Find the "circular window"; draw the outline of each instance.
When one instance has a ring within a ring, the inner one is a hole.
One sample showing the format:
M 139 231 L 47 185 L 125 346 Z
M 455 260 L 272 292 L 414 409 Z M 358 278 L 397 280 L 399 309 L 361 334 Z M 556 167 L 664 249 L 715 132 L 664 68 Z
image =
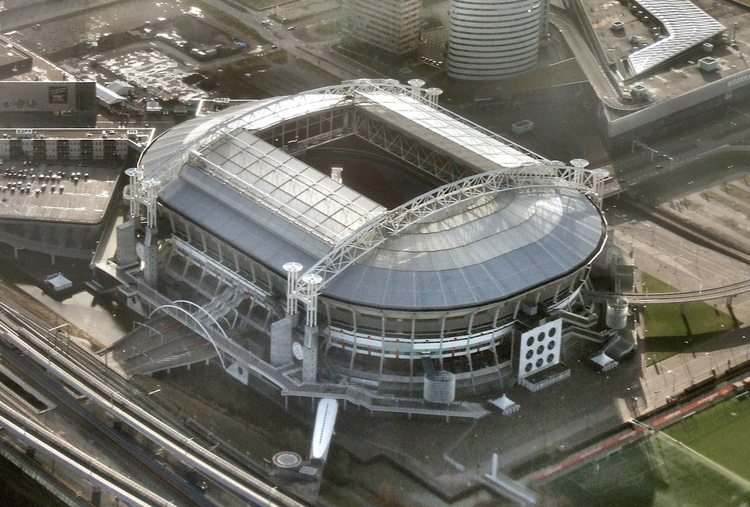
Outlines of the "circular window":
M 539 368 L 544 364 L 544 362 L 542 358 L 538 358 L 536 362 L 536 367 Z
M 525 369 L 525 370 L 527 373 L 531 371 L 532 367 L 532 364 L 528 363 L 530 364 L 526 364 Z
M 548 333 L 550 337 L 554 337 L 556 334 L 557 328 L 553 327 L 548 330 Z
M 536 350 L 537 355 L 538 354 L 542 354 L 544 351 L 544 345 L 539 345 Z
M 529 337 L 526 342 L 528 347 L 530 347 L 532 346 L 534 342 L 534 338 L 533 337 Z
M 532 358 L 534 354 L 534 351 L 532 350 L 528 350 L 526 354 L 526 358 L 527 360 Z
M 555 348 L 556 342 L 553 340 L 551 340 L 547 345 L 548 350 L 552 350 Z
M 552 363 L 554 359 L 554 354 L 548 354 L 547 359 L 547 363 Z
M 544 331 L 540 332 L 536 339 L 540 342 L 542 341 L 546 338 L 546 334 Z

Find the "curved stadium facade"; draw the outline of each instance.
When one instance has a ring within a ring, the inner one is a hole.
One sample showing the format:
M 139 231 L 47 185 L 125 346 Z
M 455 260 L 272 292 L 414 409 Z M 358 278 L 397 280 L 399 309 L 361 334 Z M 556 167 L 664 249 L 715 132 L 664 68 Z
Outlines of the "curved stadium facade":
M 136 224 L 145 212 L 145 235 L 140 245 L 123 230 L 118 240 L 118 262 L 124 265 L 136 246 L 142 263 L 128 270 L 132 306 L 153 316 L 159 307 L 209 340 L 226 370 L 245 383 L 259 376 L 289 394 L 338 397 L 376 405 L 378 393 L 411 393 L 424 387 L 426 400 L 453 403 L 453 393 L 514 376 L 521 333 L 552 321 L 556 310 L 570 308 L 606 238 L 606 225 L 598 203 L 602 174 L 548 161 L 439 107 L 436 100 L 439 90 L 398 84 L 395 80 L 360 80 L 296 95 L 248 103 L 187 121 L 162 135 L 143 154 L 137 171 L 131 171 L 132 215 Z M 362 193 L 344 184 L 355 168 L 343 166 L 343 181 L 328 167 L 313 168 L 303 160 L 318 149 L 344 144 L 354 135 L 402 165 L 395 174 L 366 174 Z M 402 188 L 397 172 L 407 170 L 433 189 L 390 208 L 367 196 L 367 187 L 390 180 L 393 189 Z M 451 393 L 433 393 L 432 380 L 449 376 Z

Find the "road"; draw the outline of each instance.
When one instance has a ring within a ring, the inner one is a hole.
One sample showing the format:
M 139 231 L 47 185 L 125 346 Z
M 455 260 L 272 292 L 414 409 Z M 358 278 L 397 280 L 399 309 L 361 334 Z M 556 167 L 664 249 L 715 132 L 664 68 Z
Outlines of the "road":
M 279 48 L 285 50 L 291 57 L 301 59 L 341 80 L 364 78 L 375 78 L 386 77 L 378 72 L 333 51 L 329 42 L 303 42 L 296 37 L 294 30 L 290 30 L 274 21 L 269 25 L 261 24 L 273 12 L 273 8 L 262 11 L 255 11 L 251 9 L 242 11 L 220 0 L 203 0 L 208 4 L 231 15 L 241 22 L 259 31 L 261 35 Z
M 575 57 L 580 67 L 585 74 L 587 79 L 594 89 L 598 97 L 609 107 L 613 109 L 639 109 L 632 107 L 624 106 L 619 99 L 619 95 L 614 86 L 603 70 L 600 62 L 587 45 L 584 37 L 572 21 L 568 19 L 566 11 L 551 5 L 548 17 L 550 24 L 557 28 Z

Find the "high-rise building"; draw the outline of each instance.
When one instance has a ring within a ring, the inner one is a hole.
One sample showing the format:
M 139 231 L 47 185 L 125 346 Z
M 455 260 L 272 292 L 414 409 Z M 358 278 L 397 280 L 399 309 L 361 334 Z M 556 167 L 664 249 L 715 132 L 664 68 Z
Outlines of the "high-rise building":
M 348 0 L 347 3 L 350 37 L 356 41 L 363 42 L 396 56 L 401 56 L 416 50 L 419 45 L 420 19 L 422 0 Z
M 448 75 L 453 78 L 463 80 L 497 80 L 512 77 L 532 69 L 537 63 L 538 47 L 546 3 L 539 0 L 451 0 L 450 28 L 448 54 Z

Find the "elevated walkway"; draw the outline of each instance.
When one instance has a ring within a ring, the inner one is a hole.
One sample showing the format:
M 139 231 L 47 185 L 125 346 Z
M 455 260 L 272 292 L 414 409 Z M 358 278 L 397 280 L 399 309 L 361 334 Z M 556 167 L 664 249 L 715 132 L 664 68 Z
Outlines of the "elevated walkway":
M 139 375 L 144 375 L 206 361 L 216 356 L 216 352 L 201 336 L 167 316 L 159 316 L 141 324 L 107 350 L 128 376 Z
M 553 311 L 550 315 L 555 318 L 559 317 L 563 319 L 563 324 L 568 324 L 573 325 L 579 328 L 585 328 L 587 329 L 593 327 L 598 321 L 598 315 L 590 310 L 586 310 L 580 314 L 574 313 L 566 310 L 558 309 Z
M 218 355 L 224 369 L 242 370 L 277 387 L 282 396 L 295 396 L 309 398 L 331 398 L 353 403 L 373 412 L 381 412 L 423 415 L 477 419 L 490 413 L 479 403 L 455 402 L 444 405 L 433 404 L 418 398 L 401 398 L 387 394 L 380 394 L 363 386 L 327 383 L 303 383 L 300 378 L 301 366 L 294 364 L 276 367 L 214 326 L 201 325 L 202 319 L 208 319 L 208 311 L 193 309 L 189 311 L 179 307 L 147 284 L 133 272 L 129 290 L 146 300 L 151 308 L 159 308 L 163 318 L 169 317 L 191 332 L 191 339 L 195 339 L 188 348 L 180 350 L 181 345 L 177 342 L 163 349 L 154 348 L 144 351 L 134 346 L 126 356 L 128 360 L 139 365 L 131 370 L 144 374 L 193 363 Z M 207 307 L 218 310 L 229 305 L 216 303 Z M 225 296 L 227 303 L 235 298 Z M 143 331 L 145 337 L 154 335 Z M 203 342 L 200 346 L 192 343 Z
M 583 328 L 569 327 L 564 330 L 563 335 L 565 337 L 579 338 L 599 344 L 603 344 L 609 340 L 616 331 L 609 330 L 604 332 L 598 332 Z
M 750 291 L 750 280 L 744 280 L 723 286 L 698 290 L 679 292 L 649 293 L 613 293 L 593 291 L 589 291 L 584 294 L 586 298 L 592 301 L 606 301 L 621 297 L 626 298 L 629 304 L 638 305 L 664 303 L 683 303 L 699 301 L 704 301 L 716 299 L 726 299 L 731 302 L 731 298 Z

